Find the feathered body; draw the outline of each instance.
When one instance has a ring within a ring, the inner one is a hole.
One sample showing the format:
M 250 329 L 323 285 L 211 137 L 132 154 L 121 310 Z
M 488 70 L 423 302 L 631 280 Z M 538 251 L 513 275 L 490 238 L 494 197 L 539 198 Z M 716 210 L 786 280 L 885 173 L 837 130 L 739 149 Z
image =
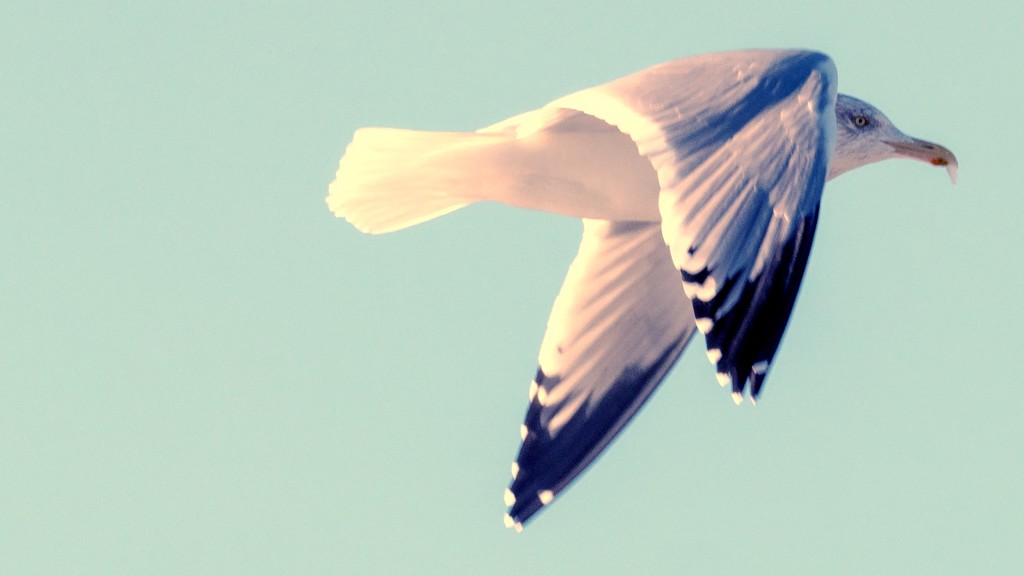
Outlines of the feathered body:
M 808 51 L 741 51 L 679 59 L 558 99 L 543 107 L 472 133 L 421 132 L 380 128 L 360 129 L 345 153 L 326 202 L 333 212 L 366 233 L 389 232 L 422 222 L 485 199 L 584 219 L 583 240 L 551 312 L 521 434 L 523 441 L 504 500 L 510 508 L 505 524 L 518 528 L 580 474 L 632 418 L 675 363 L 696 330 L 702 333 L 720 384 L 730 387 L 734 400 L 758 398 L 786 326 L 809 255 L 825 180 L 859 166 L 899 155 L 946 166 L 955 178 L 956 159 L 946 148 L 906 136 L 873 106 L 836 92 L 836 67 L 826 55 Z

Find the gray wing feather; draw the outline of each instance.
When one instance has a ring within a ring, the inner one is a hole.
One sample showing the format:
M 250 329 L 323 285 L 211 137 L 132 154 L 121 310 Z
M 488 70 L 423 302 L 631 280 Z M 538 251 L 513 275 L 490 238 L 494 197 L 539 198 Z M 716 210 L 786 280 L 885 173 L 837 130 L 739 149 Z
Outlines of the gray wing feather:
M 742 392 L 748 378 L 756 398 L 785 327 L 807 262 L 835 133 L 836 71 L 830 59 L 821 53 L 798 51 L 751 51 L 717 54 L 674 61 L 557 100 L 547 106 L 581 111 L 616 127 L 632 139 L 641 155 L 650 161 L 658 175 L 660 223 L 586 220 L 583 243 L 552 311 L 523 429 L 523 440 L 506 500 L 510 507 L 507 523 L 518 526 L 548 503 L 593 461 L 644 403 L 684 349 L 695 328 L 706 334 L 709 356 L 718 368 L 720 382 L 733 381 L 734 395 Z
M 717 54 L 673 61 L 564 98 L 551 104 L 583 111 L 616 126 L 631 137 L 658 173 L 663 234 L 694 306 L 698 328 L 707 336 L 709 357 L 715 362 L 721 383 L 732 382 L 734 392 L 742 392 L 749 377 L 756 397 L 782 335 L 806 265 L 834 141 L 835 126 L 836 70 L 830 59 L 821 53 L 801 51 L 752 51 Z
M 578 476 L 622 429 L 661 382 L 694 333 L 692 312 L 657 222 L 614 222 L 584 219 L 584 238 L 553 308 L 541 351 L 538 370 L 530 392 L 530 403 L 522 429 L 524 438 L 515 465 L 516 475 L 509 489 L 510 521 L 523 523 Z

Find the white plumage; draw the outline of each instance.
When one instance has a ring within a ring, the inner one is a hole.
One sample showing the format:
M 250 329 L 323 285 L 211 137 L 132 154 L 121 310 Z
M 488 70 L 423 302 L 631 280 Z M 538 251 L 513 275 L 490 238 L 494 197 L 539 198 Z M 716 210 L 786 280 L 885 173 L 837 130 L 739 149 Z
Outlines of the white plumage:
M 477 201 L 486 200 L 584 218 L 584 238 L 550 315 L 523 429 L 523 441 L 505 501 L 510 508 L 505 524 L 518 528 L 577 477 L 629 421 L 669 371 L 697 328 L 706 338 L 708 357 L 738 403 L 746 390 L 754 400 L 760 392 L 788 320 L 808 258 L 825 180 L 862 165 L 901 155 L 947 167 L 955 182 L 956 159 L 947 148 L 904 135 L 879 111 L 857 99 L 837 94 L 836 68 L 826 55 L 807 51 L 739 51 L 676 60 L 556 100 L 546 106 L 472 133 L 421 132 L 380 128 L 360 129 L 347 149 L 326 202 L 333 212 L 366 233 L 383 233 L 417 224 Z

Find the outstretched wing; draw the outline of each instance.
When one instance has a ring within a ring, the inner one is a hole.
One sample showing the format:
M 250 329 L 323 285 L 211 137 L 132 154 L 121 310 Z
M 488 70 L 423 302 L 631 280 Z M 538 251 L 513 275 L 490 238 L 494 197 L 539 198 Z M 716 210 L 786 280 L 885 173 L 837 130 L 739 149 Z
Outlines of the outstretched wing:
M 663 233 L 692 303 L 698 329 L 706 335 L 709 358 L 716 364 L 719 382 L 730 385 L 738 403 L 749 378 L 752 398 L 758 396 L 788 320 L 807 261 L 835 135 L 836 71 L 829 57 L 815 52 L 750 51 L 718 54 L 666 63 L 602 86 L 576 93 L 553 103 L 601 118 L 629 135 L 658 172 Z
M 580 474 L 631 419 L 665 376 L 687 344 L 695 328 L 692 311 L 657 222 L 615 222 L 585 219 L 583 241 L 553 307 L 541 349 L 538 372 L 530 388 L 530 403 L 521 432 L 523 441 L 513 469 L 513 480 L 504 498 L 510 509 L 505 523 L 518 528 Z

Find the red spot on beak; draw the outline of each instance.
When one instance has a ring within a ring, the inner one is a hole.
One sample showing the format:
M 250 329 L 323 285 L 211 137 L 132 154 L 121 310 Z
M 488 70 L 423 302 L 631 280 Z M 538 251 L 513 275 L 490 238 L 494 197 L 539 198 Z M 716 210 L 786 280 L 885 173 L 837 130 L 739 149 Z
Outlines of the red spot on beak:
M 935 157 L 929 162 L 933 165 L 938 166 L 946 166 L 949 164 L 948 160 L 939 157 Z

